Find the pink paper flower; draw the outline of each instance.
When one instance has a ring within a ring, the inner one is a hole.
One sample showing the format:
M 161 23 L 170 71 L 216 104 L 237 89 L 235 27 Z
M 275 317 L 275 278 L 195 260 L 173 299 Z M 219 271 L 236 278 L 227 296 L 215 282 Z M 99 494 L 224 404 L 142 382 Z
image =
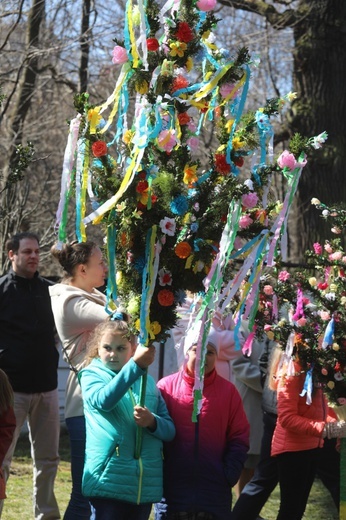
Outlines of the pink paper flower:
M 216 5 L 216 0 L 199 0 L 196 5 L 199 10 L 204 11 L 206 12 L 214 9 Z
M 254 208 L 256 205 L 258 201 L 258 197 L 256 193 L 254 192 L 250 192 L 252 193 L 244 194 L 242 197 L 242 204 L 245 208 L 249 209 L 250 208 Z
M 157 140 L 158 140 L 158 147 L 164 151 L 165 151 L 170 153 L 173 149 L 177 143 L 177 140 L 175 135 L 174 130 L 164 130 L 159 133 Z
M 199 140 L 197 137 L 193 136 L 191 136 L 191 137 L 187 139 L 186 143 L 188 147 L 189 147 L 191 151 L 195 151 L 198 149 L 199 145 Z
M 331 246 L 327 241 L 324 246 L 324 250 L 328 253 L 330 254 L 333 253 L 333 250 Z
M 284 270 L 285 271 L 281 271 L 278 276 L 278 280 L 282 282 L 286 282 L 290 277 L 290 273 L 288 271 Z
M 322 254 L 323 250 L 323 249 L 320 243 L 315 243 L 314 242 L 313 247 L 315 254 L 320 255 Z
M 263 288 L 263 293 L 267 295 L 268 296 L 272 295 L 274 292 L 273 287 L 270 285 L 265 285 Z
M 328 311 L 324 311 L 322 309 L 319 313 L 322 320 L 325 321 L 329 321 L 330 319 L 330 313 Z
M 126 49 L 123 47 L 117 45 L 113 48 L 112 55 L 112 62 L 115 64 L 122 64 L 128 61 L 128 57 Z
M 285 150 L 279 157 L 277 160 L 278 166 L 279 164 L 280 169 L 287 168 L 292 171 L 293 170 L 297 167 L 297 162 L 293 154 Z
M 297 325 L 300 327 L 302 327 L 306 325 L 307 319 L 304 317 L 300 318 L 297 321 Z
M 335 252 L 329 255 L 329 260 L 334 261 L 341 260 L 341 259 L 343 255 L 343 253 L 339 251 Z
M 220 94 L 223 98 L 225 98 L 231 93 L 234 88 L 234 84 L 228 83 L 224 83 L 224 84 L 220 86 L 219 90 Z
M 253 221 L 248 215 L 244 215 L 240 217 L 239 222 L 239 227 L 243 229 L 249 227 L 253 222 Z

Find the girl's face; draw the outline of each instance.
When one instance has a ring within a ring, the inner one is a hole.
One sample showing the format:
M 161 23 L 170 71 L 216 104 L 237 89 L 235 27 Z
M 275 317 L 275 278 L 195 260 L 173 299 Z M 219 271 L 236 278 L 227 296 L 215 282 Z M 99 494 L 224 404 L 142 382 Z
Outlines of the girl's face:
M 104 365 L 112 371 L 119 372 L 124 365 L 129 361 L 133 354 L 135 349 L 127 338 L 123 336 L 123 332 L 105 331 L 101 337 L 98 350 L 98 354 Z
M 211 372 L 214 369 L 217 357 L 216 351 L 214 347 L 210 344 L 208 344 L 207 347 L 205 358 L 204 373 L 207 374 Z M 188 354 L 187 366 L 188 370 L 193 375 L 195 372 L 196 356 L 197 346 L 195 345 L 190 348 L 187 354 Z
M 107 273 L 107 268 L 104 261 L 100 248 L 95 247 L 88 261 L 88 263 L 83 265 L 86 280 L 88 284 L 91 288 L 95 287 L 96 288 L 103 286 L 104 284 Z

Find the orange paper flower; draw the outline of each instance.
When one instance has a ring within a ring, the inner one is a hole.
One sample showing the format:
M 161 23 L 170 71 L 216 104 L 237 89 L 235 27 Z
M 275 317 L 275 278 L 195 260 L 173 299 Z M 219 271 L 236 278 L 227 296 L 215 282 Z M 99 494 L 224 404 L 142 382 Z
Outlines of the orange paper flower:
M 175 254 L 180 258 L 184 259 L 189 257 L 192 251 L 192 249 L 189 243 L 185 241 L 178 243 L 175 248 Z
M 173 292 L 167 289 L 163 289 L 159 291 L 157 297 L 160 305 L 163 306 L 169 306 L 173 305 L 174 301 L 174 296 Z

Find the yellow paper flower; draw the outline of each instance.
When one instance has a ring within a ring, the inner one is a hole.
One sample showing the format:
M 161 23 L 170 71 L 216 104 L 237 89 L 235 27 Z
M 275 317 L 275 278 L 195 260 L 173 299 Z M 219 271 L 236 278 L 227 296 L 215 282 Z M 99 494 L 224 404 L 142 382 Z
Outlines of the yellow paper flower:
M 138 319 L 136 320 L 134 325 L 135 325 L 136 330 L 140 331 L 140 319 Z
M 184 169 L 184 175 L 183 182 L 188 185 L 190 185 L 196 182 L 198 178 L 196 174 L 197 169 L 197 165 L 191 165 L 187 164 Z
M 234 137 L 232 141 L 232 146 L 234 150 L 237 150 L 244 147 L 245 146 L 245 142 L 240 140 L 240 138 L 238 137 Z
M 330 390 L 333 390 L 335 386 L 335 383 L 332 381 L 328 381 L 327 386 Z
M 162 328 L 159 322 L 157 321 L 155 321 L 151 323 L 150 326 L 151 331 L 155 336 L 160 333 Z
M 88 110 L 88 116 L 87 116 L 90 123 L 90 133 L 95 135 L 96 131 L 96 127 L 100 122 L 102 118 L 100 114 L 99 115 L 100 107 L 96 107 L 98 108 L 92 108 Z
M 145 80 L 140 81 L 136 82 L 135 86 L 136 90 L 140 95 L 144 95 L 148 92 L 149 88 L 149 85 L 147 81 Z
M 317 284 L 317 279 L 314 277 L 310 277 L 309 280 L 309 284 L 313 287 L 315 287 Z
M 134 135 L 134 132 L 130 130 L 128 130 L 124 132 L 123 137 L 122 139 L 124 143 L 128 145 L 131 141 Z
M 187 49 L 187 44 L 184 42 L 175 41 L 177 42 L 171 42 L 170 47 L 171 51 L 170 52 L 170 56 L 175 57 L 175 56 L 182 57 L 183 57 L 185 52 Z
M 185 65 L 187 72 L 190 72 L 192 70 L 193 66 L 193 60 L 190 55 L 187 60 Z
M 340 350 L 340 346 L 336 343 L 333 343 L 332 348 L 334 351 L 338 351 Z
M 234 121 L 235 120 L 231 119 L 226 122 L 225 127 L 229 133 L 231 132 L 233 125 Z

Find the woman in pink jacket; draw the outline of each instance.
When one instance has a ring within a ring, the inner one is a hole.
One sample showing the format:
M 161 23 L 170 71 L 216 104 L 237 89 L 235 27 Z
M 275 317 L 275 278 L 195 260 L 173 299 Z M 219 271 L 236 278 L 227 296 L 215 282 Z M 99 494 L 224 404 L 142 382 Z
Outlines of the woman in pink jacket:
M 300 520 L 303 516 L 315 474 L 318 451 L 323 445 L 325 437 L 342 437 L 346 435 L 346 423 L 337 421 L 333 412 L 329 407 L 320 385 L 316 384 L 312 388 L 311 403 L 308 395 L 305 391 L 306 385 L 306 378 L 310 377 L 298 362 L 292 360 L 283 364 L 276 378 L 278 397 L 278 418 L 272 442 L 272 456 L 277 456 L 281 501 L 277 520 Z

